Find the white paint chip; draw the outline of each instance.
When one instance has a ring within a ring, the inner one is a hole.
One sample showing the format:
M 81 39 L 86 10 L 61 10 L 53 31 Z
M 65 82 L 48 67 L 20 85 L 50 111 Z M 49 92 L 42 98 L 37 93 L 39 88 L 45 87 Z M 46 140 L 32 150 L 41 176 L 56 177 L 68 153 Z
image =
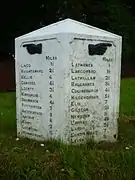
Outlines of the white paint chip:
M 40 144 L 41 147 L 44 147 L 44 144 Z
M 49 150 L 46 150 L 46 153 L 50 153 Z
M 125 147 L 126 151 L 127 150 L 131 149 L 129 147 Z
M 66 169 L 61 169 L 62 172 L 66 171 L 64 170 Z

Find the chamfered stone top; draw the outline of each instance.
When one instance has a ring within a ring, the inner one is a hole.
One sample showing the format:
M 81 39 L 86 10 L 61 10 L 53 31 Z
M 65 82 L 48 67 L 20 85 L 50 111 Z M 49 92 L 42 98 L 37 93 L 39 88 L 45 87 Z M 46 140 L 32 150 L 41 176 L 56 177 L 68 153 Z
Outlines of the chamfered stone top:
M 52 24 L 36 30 L 29 33 L 21 36 L 15 39 L 18 39 L 29 38 L 34 37 L 48 35 L 54 34 L 67 33 L 85 34 L 88 35 L 103 36 L 114 38 L 121 38 L 121 36 L 117 35 L 101 29 L 85 24 L 68 18 L 69 19 L 62 20 L 58 22 Z

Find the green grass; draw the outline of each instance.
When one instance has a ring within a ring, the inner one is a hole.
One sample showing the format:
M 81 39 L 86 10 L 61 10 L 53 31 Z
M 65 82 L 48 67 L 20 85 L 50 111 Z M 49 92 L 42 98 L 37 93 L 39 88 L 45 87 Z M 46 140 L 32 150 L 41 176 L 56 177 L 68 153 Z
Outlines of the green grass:
M 120 116 L 119 123 L 119 133 L 118 142 L 114 144 L 108 143 L 100 143 L 96 144 L 92 142 L 79 146 L 67 146 L 55 141 L 51 142 L 45 142 L 45 146 L 41 147 L 39 142 L 32 141 L 27 139 L 23 139 L 16 141 L 15 106 L 15 93 L 0 93 L 0 180 L 49 180 L 47 179 L 54 180 L 97 180 L 95 179 L 102 180 L 135 180 L 135 127 L 134 123 L 130 124 L 126 119 L 131 116 L 135 117 L 135 79 L 123 79 L 121 82 Z M 126 149 L 127 146 L 130 149 Z
M 16 102 L 15 102 L 16 100 L 15 93 L 11 92 L 13 93 L 0 93 L 0 134 L 6 135 L 10 133 L 13 134 L 11 133 L 15 132 L 16 128 L 16 105 L 15 107 Z M 6 130 L 6 134 L 5 132 Z
M 135 116 L 135 78 L 132 78 L 128 79 L 123 79 L 121 82 L 121 91 L 120 102 L 121 100 L 120 105 L 120 114 L 123 115 L 131 116 Z

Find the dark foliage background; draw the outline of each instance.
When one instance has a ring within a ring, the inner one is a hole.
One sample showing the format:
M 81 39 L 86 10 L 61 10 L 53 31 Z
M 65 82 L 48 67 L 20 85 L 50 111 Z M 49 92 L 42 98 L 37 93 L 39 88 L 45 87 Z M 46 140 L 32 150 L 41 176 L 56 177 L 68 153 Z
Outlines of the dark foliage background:
M 122 65 L 122 69 L 128 66 L 135 67 L 135 59 L 134 61 L 135 53 L 135 1 L 129 0 L 54 0 L 47 0 L 45 1 L 41 0 L 36 1 L 7 1 L 1 2 L 0 11 L 0 21 L 1 25 L 0 32 L 0 51 L 11 53 L 14 53 L 14 38 L 39 28 L 55 22 L 69 17 L 86 23 L 123 36 L 123 40 Z

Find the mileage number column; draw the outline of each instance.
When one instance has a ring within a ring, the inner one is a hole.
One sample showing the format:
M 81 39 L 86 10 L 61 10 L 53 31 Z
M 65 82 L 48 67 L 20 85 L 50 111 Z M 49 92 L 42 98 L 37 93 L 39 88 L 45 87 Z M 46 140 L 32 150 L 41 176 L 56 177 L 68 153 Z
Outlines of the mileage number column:
M 53 114 L 54 110 L 54 105 L 55 105 L 54 101 L 55 85 L 54 74 L 55 76 L 55 60 L 57 60 L 57 57 L 46 56 L 46 60 L 48 61 L 49 65 L 48 74 L 49 72 L 49 78 L 48 76 L 49 80 L 49 87 L 48 85 L 49 89 L 48 87 L 49 93 L 49 126 L 48 124 L 49 128 L 48 126 L 49 130 L 49 134 L 51 138 L 53 133 L 52 130 L 54 114 L 54 112 Z

